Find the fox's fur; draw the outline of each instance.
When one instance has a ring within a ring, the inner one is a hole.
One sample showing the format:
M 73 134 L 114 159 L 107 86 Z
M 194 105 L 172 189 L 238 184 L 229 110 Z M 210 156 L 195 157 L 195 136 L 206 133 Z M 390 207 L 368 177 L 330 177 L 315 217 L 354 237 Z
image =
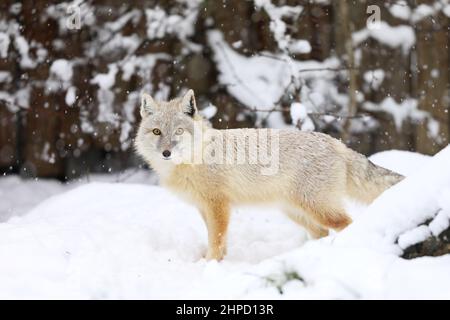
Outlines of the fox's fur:
M 351 223 L 351 219 L 345 211 L 343 203 L 345 198 L 352 198 L 368 204 L 388 188 L 401 180 L 402 176 L 373 164 L 364 156 L 348 148 L 341 142 L 325 134 L 312 132 L 302 132 L 294 129 L 276 130 L 279 137 L 279 171 L 273 175 L 262 175 L 260 171 L 262 165 L 245 163 L 241 164 L 175 163 L 162 155 L 163 151 L 168 150 L 174 155 L 182 148 L 179 133 L 192 134 L 194 124 L 201 124 L 204 129 L 212 130 L 198 113 L 193 91 L 189 90 L 183 97 L 166 102 L 156 102 L 147 94 L 143 95 L 141 109 L 142 120 L 136 138 L 135 145 L 138 152 L 160 176 L 160 183 L 180 195 L 199 209 L 208 229 L 208 259 L 222 259 L 226 251 L 226 238 L 230 215 L 230 209 L 233 205 L 275 203 L 279 204 L 288 216 L 305 228 L 314 239 L 328 235 L 328 229 L 341 230 Z M 256 129 L 221 130 L 224 141 L 232 144 L 234 150 L 243 146 L 237 146 L 235 138 Z M 155 128 L 161 131 L 159 135 L 153 134 Z M 209 140 L 201 143 L 220 143 Z M 259 144 L 257 148 L 265 148 Z

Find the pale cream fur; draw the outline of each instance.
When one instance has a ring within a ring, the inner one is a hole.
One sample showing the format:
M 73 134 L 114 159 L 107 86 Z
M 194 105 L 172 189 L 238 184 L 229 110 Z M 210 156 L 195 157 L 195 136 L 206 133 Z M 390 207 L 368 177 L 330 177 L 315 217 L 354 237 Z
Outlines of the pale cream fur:
M 292 129 L 275 131 L 279 138 L 279 171 L 273 175 L 261 175 L 261 164 L 198 164 L 184 163 L 178 164 L 164 158 L 161 153 L 167 149 L 175 154 L 181 143 L 179 137 L 174 132 L 181 127 L 185 133 L 192 133 L 194 124 L 201 124 L 204 130 L 212 130 L 198 114 L 192 89 L 183 97 L 167 102 L 156 102 L 148 95 L 143 95 L 141 113 L 143 118 L 135 142 L 137 151 L 160 176 L 160 183 L 197 207 L 202 215 L 208 230 L 208 259 L 222 259 L 226 252 L 226 238 L 230 215 L 230 207 L 241 204 L 279 203 L 290 218 L 306 228 L 313 238 L 319 238 L 327 235 L 329 229 L 340 230 L 346 227 L 352 221 L 344 209 L 343 200 L 348 197 L 367 203 L 371 202 L 386 189 L 402 179 L 400 175 L 372 164 L 366 157 L 351 150 L 338 140 L 321 133 L 308 133 Z M 223 141 L 202 141 L 203 144 L 230 143 L 236 151 L 243 146 L 237 143 L 237 138 L 254 129 L 235 129 L 233 130 L 221 130 Z M 161 131 L 161 135 L 156 135 L 152 132 L 156 127 Z M 259 144 L 257 148 L 268 148 Z

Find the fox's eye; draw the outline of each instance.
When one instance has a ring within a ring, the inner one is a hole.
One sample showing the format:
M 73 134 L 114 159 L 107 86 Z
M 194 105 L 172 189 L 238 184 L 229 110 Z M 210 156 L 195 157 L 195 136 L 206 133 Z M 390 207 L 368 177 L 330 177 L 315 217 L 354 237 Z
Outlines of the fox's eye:
M 159 129 L 156 128 L 152 130 L 153 134 L 156 135 L 161 135 L 161 133 L 160 129 Z
M 180 135 L 184 133 L 184 130 L 181 128 L 177 128 L 179 129 L 176 129 L 175 133 L 176 135 Z

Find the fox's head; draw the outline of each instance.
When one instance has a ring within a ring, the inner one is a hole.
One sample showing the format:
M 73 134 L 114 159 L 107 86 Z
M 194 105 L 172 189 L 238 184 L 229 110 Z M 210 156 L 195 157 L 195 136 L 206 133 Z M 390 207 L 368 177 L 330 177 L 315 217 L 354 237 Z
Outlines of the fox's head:
M 146 93 L 142 94 L 140 114 L 142 118 L 141 123 L 136 138 L 136 147 L 138 152 L 148 160 L 152 162 L 167 161 L 183 162 L 186 152 L 189 152 L 192 145 L 195 127 L 202 119 L 198 112 L 193 90 L 189 90 L 183 97 L 178 98 L 168 101 L 155 101 L 151 96 Z

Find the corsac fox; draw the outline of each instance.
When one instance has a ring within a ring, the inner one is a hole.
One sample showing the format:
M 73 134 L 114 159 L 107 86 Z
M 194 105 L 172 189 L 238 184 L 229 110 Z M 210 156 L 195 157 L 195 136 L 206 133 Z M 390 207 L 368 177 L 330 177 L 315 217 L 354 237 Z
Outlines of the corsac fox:
M 313 239 L 328 235 L 329 229 L 341 230 L 353 221 L 346 212 L 343 203 L 345 198 L 351 198 L 369 204 L 387 188 L 402 180 L 402 176 L 371 163 L 366 157 L 346 147 L 343 143 L 325 134 L 313 132 L 304 132 L 294 129 L 245 129 L 217 130 L 212 128 L 198 112 L 193 90 L 189 90 L 183 97 L 166 102 L 157 102 L 148 94 L 142 94 L 141 111 L 142 120 L 135 141 L 136 150 L 159 175 L 161 185 L 167 187 L 198 208 L 206 224 L 208 232 L 208 250 L 205 258 L 221 260 L 226 253 L 226 238 L 230 215 L 230 209 L 233 205 L 275 203 L 291 218 L 305 228 Z

